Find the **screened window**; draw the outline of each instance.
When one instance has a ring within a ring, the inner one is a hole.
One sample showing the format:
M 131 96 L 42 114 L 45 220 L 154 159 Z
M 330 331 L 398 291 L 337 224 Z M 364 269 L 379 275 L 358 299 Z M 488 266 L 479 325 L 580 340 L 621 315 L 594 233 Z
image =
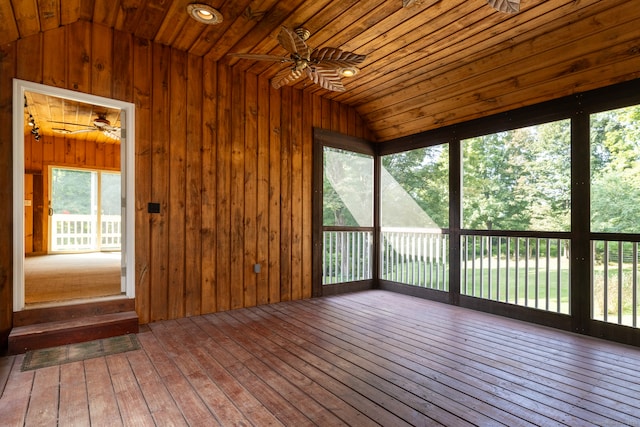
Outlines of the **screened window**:
M 591 156 L 590 179 L 591 183 L 590 208 L 591 232 L 626 234 L 640 233 L 640 149 L 640 105 L 598 113 L 590 115 L 590 132 Z M 637 237 L 620 235 L 617 239 L 606 239 L 592 240 L 591 247 L 592 280 L 591 284 L 592 298 L 592 319 L 635 327 L 640 326 L 640 300 L 638 296 L 640 291 L 639 244 Z
M 563 120 L 469 139 L 462 141 L 463 159 L 463 228 L 479 230 L 509 230 L 570 231 L 570 179 L 571 175 L 570 136 L 570 120 Z
M 441 231 L 449 225 L 449 154 L 448 145 L 444 144 L 389 155 L 382 157 L 380 198 L 381 244 L 381 278 L 411 285 L 442 290 L 448 290 L 448 254 L 449 242 L 448 235 Z
M 374 164 L 372 156 L 324 146 L 323 155 L 323 267 L 322 285 L 372 279 L 373 263 L 373 178 Z

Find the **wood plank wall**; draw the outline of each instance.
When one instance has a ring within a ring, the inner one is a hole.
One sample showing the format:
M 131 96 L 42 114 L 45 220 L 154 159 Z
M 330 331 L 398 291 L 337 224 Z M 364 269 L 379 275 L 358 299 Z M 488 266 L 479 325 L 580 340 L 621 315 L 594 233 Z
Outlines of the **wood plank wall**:
M 0 46 L 0 199 L 12 201 L 11 119 L 12 77 L 127 101 L 136 104 L 136 304 L 141 323 L 294 299 L 311 297 L 311 169 L 312 127 L 317 126 L 358 137 L 371 137 L 357 113 L 350 107 L 290 88 L 273 90 L 268 82 L 207 58 L 199 57 L 95 24 L 79 21 Z M 12 307 L 12 209 L 7 205 L 0 213 L 0 338 L 6 337 L 11 325 Z M 148 202 L 160 203 L 160 214 L 147 214 Z M 261 264 L 261 273 L 252 272 L 255 263 Z

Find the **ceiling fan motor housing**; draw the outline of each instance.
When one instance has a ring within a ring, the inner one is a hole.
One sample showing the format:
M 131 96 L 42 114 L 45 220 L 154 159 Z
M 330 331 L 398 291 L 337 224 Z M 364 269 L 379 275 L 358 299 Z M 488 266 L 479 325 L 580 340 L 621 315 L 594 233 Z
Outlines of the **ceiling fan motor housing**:
M 300 28 L 297 28 L 293 31 L 304 41 L 305 41 L 309 38 L 311 34 L 309 30 L 303 27 L 298 27 Z

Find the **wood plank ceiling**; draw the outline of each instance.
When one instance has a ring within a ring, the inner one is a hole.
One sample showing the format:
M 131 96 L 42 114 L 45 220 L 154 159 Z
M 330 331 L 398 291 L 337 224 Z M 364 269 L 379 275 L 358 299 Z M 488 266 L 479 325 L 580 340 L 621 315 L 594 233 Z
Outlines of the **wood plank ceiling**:
M 509 14 L 496 11 L 483 0 L 206 0 L 224 16 L 220 24 L 209 26 L 190 19 L 185 10 L 191 0 L 2 0 L 0 4 L 0 43 L 6 43 L 79 20 L 87 20 L 201 56 L 205 56 L 270 79 L 285 65 L 234 58 L 226 55 L 230 52 L 287 55 L 276 39 L 282 25 L 290 28 L 305 27 L 312 33 L 307 43 L 312 47 L 331 46 L 368 56 L 356 77 L 344 78 L 346 92 L 331 92 L 319 87 L 303 76 L 294 85 L 301 90 L 317 92 L 323 96 L 355 107 L 378 140 L 384 141 L 574 93 L 640 77 L 640 9 L 634 2 L 619 0 L 522 0 L 519 13 Z

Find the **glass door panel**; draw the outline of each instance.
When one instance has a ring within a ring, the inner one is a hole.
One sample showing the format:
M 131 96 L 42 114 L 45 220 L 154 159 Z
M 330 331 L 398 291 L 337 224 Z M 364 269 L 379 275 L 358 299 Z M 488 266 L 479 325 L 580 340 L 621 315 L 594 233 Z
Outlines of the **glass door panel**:
M 49 212 L 50 220 L 50 252 L 93 251 L 98 249 L 97 230 L 97 205 L 98 201 L 97 190 L 98 185 L 96 172 L 61 168 L 51 168 L 51 199 Z
M 371 279 L 373 268 L 373 179 L 374 164 L 372 156 L 329 147 L 324 147 L 323 177 L 323 285 Z

